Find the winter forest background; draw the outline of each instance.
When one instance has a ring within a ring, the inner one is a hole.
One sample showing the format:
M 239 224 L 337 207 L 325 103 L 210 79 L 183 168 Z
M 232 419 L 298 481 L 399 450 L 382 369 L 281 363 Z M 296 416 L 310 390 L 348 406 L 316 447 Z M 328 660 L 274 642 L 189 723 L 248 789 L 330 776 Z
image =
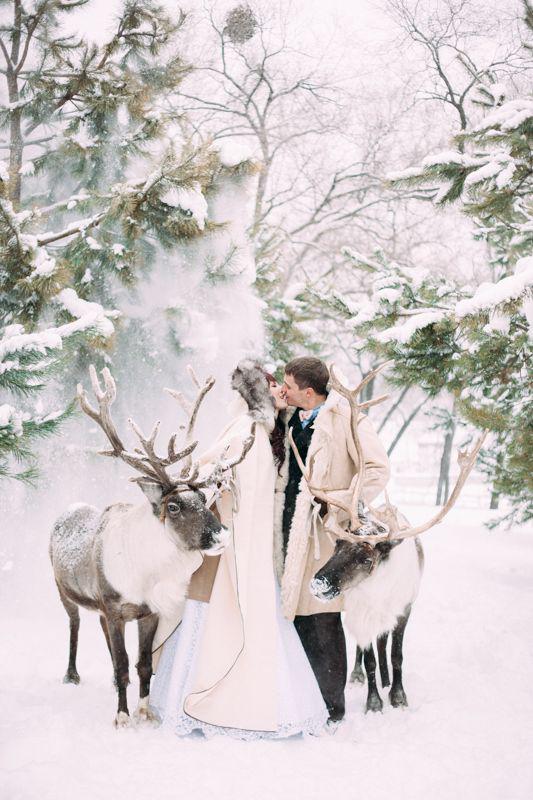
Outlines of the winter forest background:
M 120 757 L 131 763 L 131 797 L 144 797 L 137 782 L 153 774 L 142 768 L 145 751 L 162 775 L 162 796 L 185 779 L 177 764 L 204 762 L 199 744 L 157 740 L 157 733 L 113 739 L 106 723 L 107 658 L 91 618 L 85 654 L 91 703 L 58 684 L 68 635 L 47 562 L 47 538 L 53 520 L 70 502 L 85 501 L 99 506 L 138 496 L 125 467 L 97 455 L 103 438 L 72 403 L 78 381 L 88 382 L 88 365 L 109 366 L 119 385 L 115 416 L 124 432 L 130 414 L 146 430 L 159 418 L 165 435 L 181 424 L 176 405 L 162 388 L 188 389 L 186 364 L 218 381 L 199 421 L 203 444 L 223 425 L 231 369 L 242 355 L 257 354 L 279 377 L 291 356 L 312 352 L 339 365 L 353 384 L 384 359 L 394 363 L 364 397 L 390 391 L 391 399 L 370 412 L 392 458 L 391 500 L 420 520 L 446 500 L 456 474 L 455 451 L 483 429 L 491 430 L 477 468 L 445 527 L 428 535 L 428 569 L 407 666 L 413 669 L 411 711 L 368 721 L 354 695 L 353 723 L 343 741 L 312 742 L 312 752 L 268 745 L 206 744 L 234 794 L 225 759 L 255 763 L 258 786 L 272 790 L 274 777 L 260 764 L 272 757 L 284 789 L 318 798 L 320 784 L 345 792 L 356 764 L 390 762 L 379 789 L 396 788 L 395 775 L 412 784 L 406 795 L 526 797 L 533 787 L 525 746 L 532 729 L 526 683 L 533 653 L 522 632 L 531 624 L 531 407 L 527 385 L 533 315 L 532 92 L 533 6 L 520 0 L 380 0 L 203 2 L 5 0 L 0 3 L 0 570 L 5 632 L 13 657 L 2 688 L 16 724 L 5 728 L 7 797 L 66 796 L 84 769 L 66 762 L 64 744 L 76 736 L 103 765 L 112 785 L 121 785 Z M 335 778 L 298 783 L 293 764 L 323 764 L 322 779 L 336 758 Z M 86 773 L 89 797 L 105 797 L 109 786 Z M 428 742 L 426 777 L 413 778 L 417 753 Z M 509 660 L 514 664 L 513 697 L 508 698 Z M 196 796 L 194 779 L 187 775 L 185 796 Z M 449 738 L 464 743 L 458 762 Z M 508 741 L 496 764 L 492 749 Z M 469 712 L 465 679 L 474 695 Z M 401 739 L 406 751 L 389 751 Z

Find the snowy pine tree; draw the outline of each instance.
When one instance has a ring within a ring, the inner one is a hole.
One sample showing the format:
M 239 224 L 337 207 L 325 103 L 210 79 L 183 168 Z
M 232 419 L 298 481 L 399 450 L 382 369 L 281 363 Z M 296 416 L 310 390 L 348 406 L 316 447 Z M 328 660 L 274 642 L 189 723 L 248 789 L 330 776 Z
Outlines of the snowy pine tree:
M 73 35 L 64 36 L 65 18 L 92 1 L 41 0 L 29 5 L 12 0 L 10 20 L 3 28 L 1 50 L 4 59 L 5 105 L 0 110 L 6 160 L 0 164 L 0 333 L 8 362 L 3 362 L 0 402 L 5 410 L 2 419 L 16 419 L 7 408 L 14 408 L 11 353 L 20 337 L 36 335 L 36 346 L 21 345 L 16 372 L 39 369 L 43 381 L 58 349 L 43 344 L 53 330 L 58 348 L 65 338 L 77 337 L 69 361 L 63 360 L 64 406 L 73 393 L 73 386 L 90 361 L 109 358 L 112 349 L 136 339 L 136 355 L 154 350 L 151 340 L 143 344 L 141 330 L 129 327 L 128 315 L 115 308 L 136 302 L 131 290 L 146 278 L 161 257 L 219 227 L 208 220 L 208 193 L 229 171 L 209 143 L 190 138 L 182 111 L 171 108 L 166 99 L 190 69 L 178 55 L 179 35 L 185 17 L 151 1 L 126 0 L 115 24 L 114 33 L 100 46 Z M 15 441 L 10 421 L 3 441 L 13 443 L 13 453 L 22 453 L 20 438 Z M 40 419 L 28 404 L 16 412 L 16 418 Z M 28 456 L 29 438 L 25 438 L 24 451 Z M 216 264 L 219 279 L 225 269 Z M 22 394 L 30 393 L 31 379 Z
M 22 326 L 14 324 L 0 331 L 0 406 L 0 479 L 8 477 L 30 482 L 36 478 L 37 472 L 33 448 L 36 440 L 52 434 L 70 414 L 71 406 L 59 412 L 44 412 L 39 401 L 30 403 L 45 386 L 47 381 L 59 365 L 59 351 L 62 346 L 62 337 L 56 328 L 38 333 L 26 334 Z M 2 402 L 9 398 L 10 402 Z
M 115 284 L 128 284 L 149 267 L 156 242 L 165 247 L 202 233 L 205 228 L 205 203 L 201 193 L 210 185 L 217 157 L 205 147 L 195 149 L 185 137 L 175 137 L 176 115 L 163 110 L 163 94 L 176 86 L 187 69 L 178 55 L 168 56 L 183 18 L 175 20 L 154 2 L 126 2 L 113 36 L 101 48 L 72 36 L 59 36 L 63 16 L 91 0 L 73 3 L 43 0 L 30 13 L 16 0 L 12 4 L 14 20 L 5 38 L 11 40 L 11 51 L 4 47 L 5 73 L 9 101 L 0 119 L 8 133 L 9 158 L 2 175 L 4 189 L 1 209 L 0 232 L 3 260 L 0 289 L 5 322 L 24 322 L 34 327 L 49 309 L 72 316 L 73 308 L 61 300 L 60 290 L 68 285 L 81 299 L 108 301 Z
M 532 360 L 531 329 L 533 322 L 533 259 L 530 255 L 533 242 L 533 211 L 530 198 L 533 187 L 533 100 L 523 96 L 503 102 L 488 86 L 481 94 L 494 100 L 480 124 L 455 138 L 456 149 L 425 158 L 422 169 L 394 176 L 398 183 L 441 183 L 437 203 L 461 202 L 464 212 L 473 218 L 476 237 L 486 242 L 490 260 L 486 271 L 496 279 L 474 288 L 420 268 L 405 268 L 350 252 L 354 265 L 374 274 L 372 297 L 356 309 L 347 305 L 341 297 L 325 298 L 327 304 L 348 319 L 354 331 L 379 357 L 394 359 L 393 382 L 399 386 L 418 386 L 432 398 L 445 390 L 453 392 L 456 409 L 470 424 L 493 431 L 492 443 L 484 455 L 484 467 L 493 485 L 495 494 L 507 497 L 513 508 L 506 517 L 509 524 L 525 522 L 532 517 L 530 454 L 533 444 L 533 423 L 528 397 L 530 386 L 527 373 Z

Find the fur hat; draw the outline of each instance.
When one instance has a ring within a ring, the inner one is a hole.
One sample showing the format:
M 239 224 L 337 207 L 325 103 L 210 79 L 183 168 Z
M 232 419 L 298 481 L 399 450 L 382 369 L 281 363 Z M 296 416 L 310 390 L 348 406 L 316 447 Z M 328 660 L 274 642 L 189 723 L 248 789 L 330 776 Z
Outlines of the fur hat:
M 263 423 L 270 432 L 273 428 L 275 423 L 275 404 L 261 364 L 255 360 L 247 358 L 240 361 L 231 376 L 231 387 L 238 392 L 248 405 L 250 415 L 253 420 Z

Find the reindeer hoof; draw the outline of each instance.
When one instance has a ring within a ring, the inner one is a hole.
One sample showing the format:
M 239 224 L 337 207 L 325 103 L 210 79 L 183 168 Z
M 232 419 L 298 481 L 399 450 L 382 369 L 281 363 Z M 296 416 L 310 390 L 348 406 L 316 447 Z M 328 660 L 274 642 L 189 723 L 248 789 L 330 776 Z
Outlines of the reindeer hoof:
M 114 721 L 114 725 L 117 729 L 121 728 L 125 728 L 130 726 L 131 722 L 129 714 L 125 712 L 118 712 L 116 716 Z
M 402 687 L 393 687 L 389 694 L 389 698 L 390 704 L 394 707 L 408 707 L 408 703 L 407 698 L 405 692 Z
M 373 694 L 368 697 L 366 705 L 366 714 L 370 711 L 375 712 L 382 712 L 383 708 L 383 702 L 378 694 Z
M 67 671 L 63 679 L 64 684 L 72 683 L 78 685 L 80 682 L 80 677 L 77 671 Z
M 364 672 L 361 667 L 354 667 L 354 668 L 350 676 L 350 683 L 356 683 L 365 684 L 365 676 Z
M 155 709 L 150 706 L 139 706 L 134 713 L 134 719 L 137 724 L 150 724 L 155 727 L 159 726 L 161 723 L 161 718 Z

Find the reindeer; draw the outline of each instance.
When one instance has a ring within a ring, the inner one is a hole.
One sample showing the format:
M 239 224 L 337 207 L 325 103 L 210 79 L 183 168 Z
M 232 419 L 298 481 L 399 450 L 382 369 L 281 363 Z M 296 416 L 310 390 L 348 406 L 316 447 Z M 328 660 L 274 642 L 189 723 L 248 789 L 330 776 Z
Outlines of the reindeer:
M 343 503 L 326 491 L 312 485 L 313 462 L 305 466 L 290 435 L 290 443 L 310 490 L 317 499 L 331 506 L 342 509 L 349 517 L 348 530 L 341 527 L 330 513 L 325 519 L 325 527 L 337 537 L 333 555 L 310 582 L 310 592 L 319 599 L 329 601 L 344 591 L 346 625 L 357 641 L 358 648 L 352 680 L 364 681 L 361 665 L 363 657 L 368 680 L 366 711 L 382 711 L 383 704 L 376 685 L 376 661 L 372 642 L 377 639 L 378 658 L 383 688 L 390 685 L 386 650 L 389 633 L 392 633 L 391 658 L 393 675 L 389 698 L 392 707 L 407 706 L 408 702 L 402 683 L 403 637 L 413 603 L 417 596 L 423 571 L 424 555 L 418 536 L 441 522 L 455 502 L 472 468 L 487 433 L 482 435 L 471 451 L 460 451 L 459 456 L 460 474 L 447 502 L 432 519 L 417 527 L 411 527 L 405 517 L 390 503 L 387 493 L 385 505 L 365 511 L 360 495 L 364 477 L 364 458 L 357 429 L 360 412 L 387 399 L 387 394 L 361 404 L 357 399 L 363 387 L 391 362 L 387 362 L 374 370 L 352 391 L 343 385 L 331 367 L 331 387 L 348 400 L 351 412 L 351 430 L 359 462 L 359 470 L 350 504 Z
M 54 524 L 50 541 L 50 555 L 59 595 L 70 621 L 70 643 L 68 667 L 63 682 L 79 684 L 80 679 L 76 666 L 80 607 L 97 611 L 113 664 L 118 703 L 115 725 L 122 728 L 130 723 L 127 701 L 129 667 L 124 638 L 125 622 L 138 620 L 139 650 L 137 669 L 140 685 L 139 704 L 133 717 L 138 721 L 157 721 L 149 703 L 153 643 L 160 617 L 179 618 L 191 575 L 201 565 L 201 554 L 215 555 L 221 552 L 229 538 L 229 532 L 208 508 L 202 489 L 225 481 L 228 474 L 246 455 L 254 442 L 254 425 L 239 455 L 231 460 L 223 457 L 201 479 L 199 463 L 192 463 L 192 454 L 198 443 L 192 440 L 193 428 L 200 404 L 215 382 L 211 377 L 202 388 L 190 370 L 200 391 L 191 409 L 185 447 L 176 451 L 176 433 L 169 439 L 166 458 L 155 453 L 155 442 L 159 428 L 158 422 L 147 438 L 132 419 L 128 420 L 142 447 L 129 452 L 121 441 L 111 417 L 110 408 L 116 397 L 116 384 L 107 368 L 102 371 L 105 389 L 101 387 L 95 368 L 90 366 L 90 378 L 99 409 L 92 408 L 80 383 L 77 394 L 82 410 L 103 429 L 112 447 L 102 455 L 118 458 L 141 474 L 130 479 L 139 485 L 148 501 L 139 505 L 116 503 L 101 511 L 90 505 L 78 504 L 67 510 Z M 169 475 L 168 468 L 184 463 L 179 476 Z

